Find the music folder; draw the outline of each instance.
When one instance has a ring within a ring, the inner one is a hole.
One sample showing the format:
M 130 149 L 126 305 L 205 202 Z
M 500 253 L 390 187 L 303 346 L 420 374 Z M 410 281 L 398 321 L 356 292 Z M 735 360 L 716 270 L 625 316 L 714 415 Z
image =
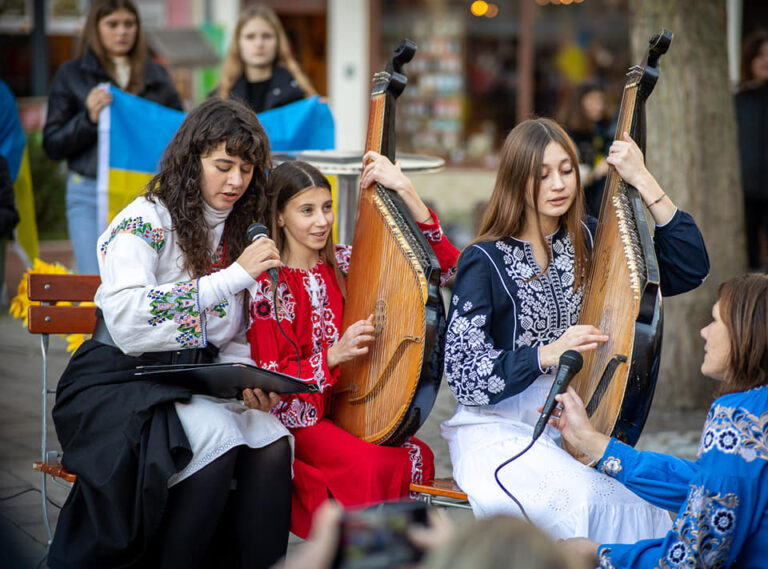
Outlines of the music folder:
M 209 363 L 205 364 L 179 364 L 148 366 L 137 366 L 135 375 L 163 383 L 168 383 L 190 388 L 193 392 L 221 398 L 235 398 L 242 399 L 242 390 L 246 388 L 260 388 L 266 392 L 274 392 L 279 394 L 312 393 L 319 391 L 317 385 L 279 372 L 267 370 L 246 363 Z

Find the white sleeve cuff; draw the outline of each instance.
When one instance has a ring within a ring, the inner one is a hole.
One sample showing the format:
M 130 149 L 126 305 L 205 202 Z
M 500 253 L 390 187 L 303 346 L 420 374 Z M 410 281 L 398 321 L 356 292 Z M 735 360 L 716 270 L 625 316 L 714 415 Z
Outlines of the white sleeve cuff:
M 245 289 L 255 282 L 254 280 L 243 267 L 236 262 L 234 262 L 227 268 L 200 278 L 198 281 L 198 299 L 201 312 L 219 303 L 222 299 L 233 296 Z

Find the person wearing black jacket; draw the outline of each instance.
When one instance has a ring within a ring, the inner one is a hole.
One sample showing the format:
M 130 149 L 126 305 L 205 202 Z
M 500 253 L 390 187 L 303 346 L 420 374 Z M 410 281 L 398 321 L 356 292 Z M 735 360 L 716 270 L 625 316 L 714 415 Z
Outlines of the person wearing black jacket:
M 236 98 L 247 104 L 254 112 L 258 113 L 288 104 L 316 94 L 316 92 L 292 55 L 287 36 L 276 14 L 270 9 L 264 6 L 253 6 L 242 12 L 235 27 L 230 46 L 222 68 L 219 87 L 212 94 L 225 98 L 230 97 Z
M 181 100 L 168 73 L 162 66 L 148 60 L 138 12 L 132 0 L 96 0 L 92 3 L 85 25 L 81 46 L 81 56 L 62 64 L 55 76 L 49 97 L 46 123 L 43 132 L 43 148 L 52 160 L 66 159 L 70 172 L 67 183 L 67 215 L 70 236 L 79 273 L 98 273 L 96 242 L 98 234 L 96 180 L 97 170 L 97 125 L 99 112 L 113 100 L 109 92 L 97 86 L 103 83 L 111 83 L 128 92 L 169 107 L 182 110 Z
M 742 53 L 741 78 L 739 90 L 735 96 L 735 100 L 745 211 L 745 225 L 749 266 L 751 270 L 766 270 L 765 262 L 761 254 L 761 231 L 764 239 L 768 241 L 768 30 L 758 30 L 749 36 L 745 41 Z

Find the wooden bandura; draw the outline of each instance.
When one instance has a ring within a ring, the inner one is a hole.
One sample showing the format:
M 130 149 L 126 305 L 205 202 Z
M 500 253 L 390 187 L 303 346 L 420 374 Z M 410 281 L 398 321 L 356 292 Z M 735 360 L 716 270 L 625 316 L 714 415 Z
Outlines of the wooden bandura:
M 663 317 L 658 265 L 642 201 L 637 190 L 627 184 L 612 169 L 606 181 L 579 323 L 595 325 L 611 338 L 595 350 L 584 353 L 584 365 L 571 384 L 585 402 L 591 422 L 599 431 L 633 445 L 637 442 L 649 411 L 659 370 Z M 644 148 L 644 104 L 658 78 L 658 59 L 668 50 L 673 34 L 664 30 L 651 39 L 645 66 L 631 67 L 624 89 L 615 138 L 621 141 L 623 132 L 627 132 Z M 564 441 L 564 448 L 582 462 L 588 462 L 588 458 Z
M 434 404 L 442 373 L 445 314 L 439 290 L 440 268 L 437 258 L 405 206 L 395 192 L 376 184 L 360 190 L 348 277 L 343 324 L 344 331 L 354 322 L 374 314 L 375 340 L 366 355 L 341 364 L 340 377 L 334 389 L 332 411 L 334 423 L 365 441 L 386 445 L 398 445 L 421 426 Z M 394 101 L 407 85 L 402 66 L 412 59 L 417 46 L 406 40 L 396 49 L 385 70 L 374 75 L 365 151 L 377 151 L 394 161 Z

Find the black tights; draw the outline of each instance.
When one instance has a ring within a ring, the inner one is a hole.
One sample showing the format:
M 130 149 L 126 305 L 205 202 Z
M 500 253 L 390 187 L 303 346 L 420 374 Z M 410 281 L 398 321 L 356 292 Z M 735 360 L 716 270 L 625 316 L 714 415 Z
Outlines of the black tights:
M 290 523 L 291 493 L 291 452 L 288 439 L 284 437 L 265 447 L 257 449 L 239 446 L 229 451 L 190 477 L 170 488 L 166 510 L 154 541 L 153 555 L 159 569 L 223 567 L 257 569 L 270 567 L 286 552 Z

